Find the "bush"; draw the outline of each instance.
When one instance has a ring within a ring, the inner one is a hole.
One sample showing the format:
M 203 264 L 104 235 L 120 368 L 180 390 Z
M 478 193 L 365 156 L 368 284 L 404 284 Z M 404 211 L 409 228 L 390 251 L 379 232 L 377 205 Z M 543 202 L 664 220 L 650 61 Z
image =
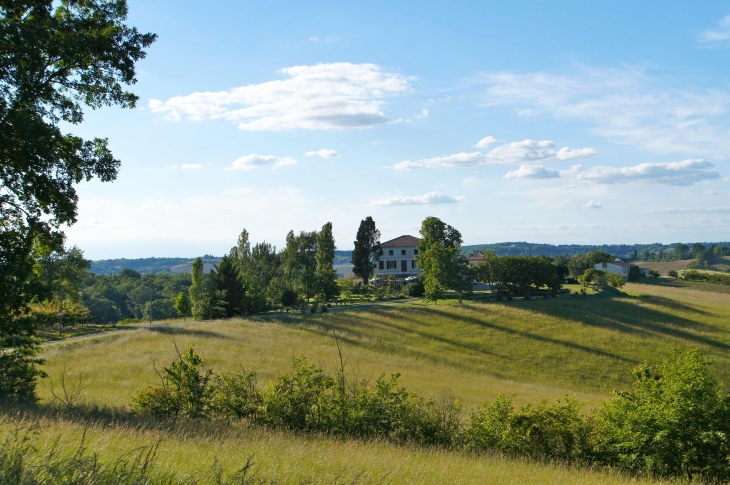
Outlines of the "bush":
M 425 291 L 424 286 L 421 280 L 417 279 L 418 280 L 412 282 L 405 286 L 405 290 L 407 295 L 411 297 L 422 297 Z
M 674 279 L 677 279 L 678 277 L 679 276 L 677 271 L 673 270 L 669 270 L 667 273 L 667 276 Z
M 40 378 L 46 377 L 46 373 L 37 366 L 42 364 L 43 360 L 36 357 L 39 351 L 38 347 L 31 343 L 3 351 L 1 347 L 5 343 L 0 340 L 0 399 L 7 399 L 37 402 L 36 387 L 36 381 Z
M 498 450 L 509 454 L 527 456 L 544 459 L 555 459 L 567 462 L 579 460 L 584 461 L 591 455 L 591 427 L 586 417 L 580 414 L 581 404 L 574 399 L 567 399 L 563 402 L 559 401 L 553 405 L 549 405 L 544 401 L 535 406 L 529 404 L 521 408 L 515 409 L 510 399 L 501 393 L 493 403 L 484 403 L 480 409 L 470 415 L 469 422 L 465 431 L 465 442 L 470 448 L 480 450 Z
M 721 393 L 718 383 L 709 373 L 709 361 L 703 358 L 698 350 L 683 351 L 675 348 L 670 358 L 657 367 L 641 365 L 634 372 L 636 379 L 633 392 L 617 392 L 612 400 L 603 405 L 597 416 L 600 440 L 597 452 L 604 462 L 633 471 L 663 476 L 685 475 L 690 480 L 696 477 L 707 481 L 727 481 L 730 477 L 730 464 L 727 459 L 730 454 L 730 396 Z
M 281 303 L 285 306 L 291 306 L 296 304 L 298 299 L 298 295 L 294 290 L 290 289 L 285 289 L 282 293 L 281 299 Z

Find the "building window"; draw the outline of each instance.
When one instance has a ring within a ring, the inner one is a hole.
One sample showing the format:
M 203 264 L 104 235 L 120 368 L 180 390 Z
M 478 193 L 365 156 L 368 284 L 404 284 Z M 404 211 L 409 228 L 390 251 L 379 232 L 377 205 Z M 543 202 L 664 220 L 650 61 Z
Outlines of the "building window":
M 415 260 L 411 260 L 411 267 L 412 269 L 416 268 L 416 262 Z
M 393 250 L 389 250 L 389 254 L 390 256 L 394 255 L 394 251 Z
M 408 267 L 407 260 L 401 260 L 401 272 L 405 273 L 407 271 Z
M 404 256 L 406 255 L 406 250 L 404 249 L 402 250 L 401 251 L 401 255 L 405 255 Z
M 387 269 L 396 269 L 396 261 L 394 260 L 393 260 L 385 262 L 387 263 Z
M 378 262 L 379 264 L 379 269 L 382 270 L 384 269 L 384 261 L 380 261 Z
M 414 249 L 414 253 L 412 254 L 417 255 L 418 253 L 418 249 Z

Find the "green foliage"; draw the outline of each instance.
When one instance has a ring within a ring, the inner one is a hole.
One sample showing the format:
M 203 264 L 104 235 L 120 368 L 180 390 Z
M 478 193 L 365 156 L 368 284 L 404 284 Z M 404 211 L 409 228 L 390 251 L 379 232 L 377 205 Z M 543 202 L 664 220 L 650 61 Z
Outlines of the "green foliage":
M 611 286 L 617 288 L 623 287 L 625 283 L 623 279 L 623 276 L 613 272 L 597 270 L 592 268 L 585 271 L 586 272 L 577 279 L 584 286 L 592 286 L 596 289 L 607 286 Z
M 46 373 L 37 366 L 43 363 L 42 359 L 37 358 L 40 349 L 31 342 L 10 350 L 0 349 L 0 399 L 9 399 L 27 401 L 37 401 L 36 388 L 37 379 L 46 377 Z
M 134 407 L 142 412 L 158 416 L 163 416 L 197 418 L 209 416 L 211 412 L 211 402 L 214 391 L 212 384 L 213 372 L 209 369 L 204 368 L 204 362 L 191 346 L 182 353 L 178 352 L 176 360 L 168 367 L 163 367 L 159 373 L 162 383 L 161 387 L 150 388 L 138 394 L 134 399 Z
M 334 237 L 332 231 L 332 222 L 325 223 L 317 237 L 317 247 L 315 255 L 316 265 L 316 291 L 318 296 L 325 304 L 336 298 L 339 294 L 339 288 L 337 284 L 337 276 L 333 265 L 335 250 L 336 250 Z
M 221 303 L 224 309 L 226 318 L 241 314 L 246 291 L 245 290 L 243 278 L 238 266 L 233 258 L 226 254 L 213 269 L 210 274 L 215 286 L 216 290 L 222 293 L 223 297 Z
M 660 275 L 659 271 L 651 269 L 650 269 L 648 273 L 648 276 L 652 278 L 657 279 L 661 276 Z
M 421 238 L 416 259 L 418 266 L 423 272 L 421 276 L 424 281 L 424 299 L 435 302 L 443 298 L 445 292 L 450 289 L 456 290 L 461 301 L 462 293 L 471 291 L 471 275 L 466 258 L 460 250 L 462 239 L 459 231 L 434 217 L 427 217 L 422 223 L 420 232 Z
M 690 281 L 699 281 L 718 284 L 725 285 L 730 285 L 730 275 L 715 273 L 704 272 L 693 270 L 684 270 L 679 277 L 683 280 Z
M 634 372 L 636 379 L 633 392 L 617 392 L 612 400 L 602 406 L 597 416 L 600 440 L 597 453 L 606 462 L 634 471 L 643 471 L 662 476 L 686 475 L 690 480 L 696 478 L 726 481 L 730 476 L 730 464 L 727 459 L 730 454 L 730 397 L 722 393 L 716 381 L 709 372 L 709 362 L 701 356 L 699 351 L 674 349 L 670 358 L 657 368 L 646 365 L 639 366 Z
M 201 258 L 197 258 L 193 263 L 192 268 L 192 283 L 189 289 L 189 293 L 191 302 L 191 311 L 195 320 L 200 320 L 205 318 L 206 300 L 206 292 L 204 286 L 204 279 L 205 279 L 203 262 Z
M 405 286 L 405 290 L 408 296 L 413 297 L 422 297 L 425 292 L 425 288 L 421 279 L 419 278 Z
M 179 292 L 177 297 L 175 300 L 175 308 L 179 316 L 188 316 L 191 312 L 191 305 L 189 295 L 185 292 Z
M 588 270 L 594 268 L 596 264 L 612 261 L 615 258 L 604 250 L 600 250 L 598 251 L 592 251 L 584 255 L 578 254 L 569 260 L 567 264 L 570 276 L 575 279 L 584 274 Z
M 351 301 L 354 288 L 354 281 L 349 278 L 339 279 L 338 284 L 339 289 L 341 297 L 348 302 Z
M 583 405 L 574 399 L 568 398 L 550 405 L 545 400 L 536 405 L 529 404 L 516 410 L 510 399 L 501 394 L 491 403 L 485 403 L 477 410 L 471 413 L 464 435 L 464 441 L 469 448 L 479 450 L 498 450 L 512 455 L 527 456 L 543 459 L 559 460 L 564 462 L 587 461 L 592 452 L 591 441 L 592 430 L 589 420 L 580 412 Z
M 679 276 L 678 272 L 675 270 L 671 270 L 667 271 L 667 276 L 670 278 L 677 279 Z
M 354 249 L 352 253 L 351 262 L 353 265 L 353 274 L 362 278 L 363 285 L 367 285 L 379 259 L 382 251 L 380 244 L 380 232 L 376 227 L 373 218 L 369 216 L 361 221 L 354 243 Z
M 35 283 L 31 254 L 36 242 L 41 241 L 57 250 L 62 250 L 61 226 L 76 223 L 78 197 L 75 184 L 97 177 L 104 183 L 115 180 L 120 162 L 113 157 L 106 139 L 84 140 L 77 136 L 62 133 L 60 123 L 77 125 L 83 122 L 83 105 L 95 108 L 114 105 L 133 109 L 138 97 L 122 88 L 135 83 L 135 63 L 145 57 L 145 51 L 155 40 L 155 34 L 143 34 L 126 25 L 127 7 L 124 1 L 37 1 L 5 2 L 0 8 L 0 50 L 3 54 L 0 75 L 0 182 L 2 193 L 0 200 L 0 333 L 19 330 L 7 321 L 20 316 L 40 289 Z

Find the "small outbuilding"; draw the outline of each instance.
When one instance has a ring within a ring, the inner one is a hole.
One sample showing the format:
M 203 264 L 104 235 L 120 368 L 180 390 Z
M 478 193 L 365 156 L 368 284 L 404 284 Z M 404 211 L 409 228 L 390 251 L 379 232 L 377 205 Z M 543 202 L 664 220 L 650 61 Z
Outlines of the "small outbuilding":
M 595 265 L 596 270 L 606 271 L 627 276 L 628 281 L 638 280 L 641 277 L 647 277 L 649 274 L 649 268 L 642 268 L 635 264 L 626 262 L 622 259 L 617 257 L 613 261 L 600 263 Z

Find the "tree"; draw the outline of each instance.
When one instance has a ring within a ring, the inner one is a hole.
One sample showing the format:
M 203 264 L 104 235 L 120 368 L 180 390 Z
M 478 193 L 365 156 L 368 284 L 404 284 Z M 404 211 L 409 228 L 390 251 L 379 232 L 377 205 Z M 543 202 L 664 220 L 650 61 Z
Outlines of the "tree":
M 660 275 L 659 271 L 651 269 L 650 269 L 648 273 L 649 277 L 656 279 L 657 279 L 661 276 Z
M 380 244 L 380 231 L 376 228 L 375 223 L 370 215 L 361 221 L 354 243 L 354 248 L 351 261 L 353 265 L 353 273 L 363 279 L 363 285 L 367 285 L 376 267 L 376 263 L 379 259 L 382 251 Z
M 33 248 L 37 241 L 53 242 L 58 250 L 62 249 L 61 227 L 76 223 L 78 198 L 75 188 L 76 183 L 96 177 L 103 182 L 114 181 L 120 163 L 109 150 L 107 138 L 88 140 L 62 131 L 60 124 L 77 125 L 82 122 L 84 105 L 93 108 L 116 105 L 125 108 L 134 108 L 138 97 L 122 87 L 136 83 L 135 63 L 145 57 L 145 50 L 157 37 L 153 34 L 143 34 L 126 25 L 127 7 L 125 0 L 24 0 L 0 3 L 0 152 L 0 326 L 0 347 L 26 345 L 25 349 L 17 349 L 3 365 L 3 374 L 17 372 L 29 378 L 12 381 L 26 384 L 26 391 L 1 390 L 0 394 L 17 397 L 30 396 L 39 373 L 35 366 L 38 362 L 33 356 L 33 321 L 25 316 L 29 302 L 44 290 L 34 273 Z
M 690 249 L 688 245 L 682 243 L 678 243 L 673 246 L 673 250 L 677 260 L 687 259 Z
M 190 314 L 191 310 L 190 298 L 188 297 L 187 293 L 183 292 L 179 292 L 178 296 L 176 297 L 174 306 L 179 315 L 184 317 Z
M 328 222 L 323 225 L 317 237 L 316 262 L 316 277 L 317 293 L 325 304 L 329 302 L 334 298 L 339 295 L 339 288 L 337 284 L 337 276 L 333 264 L 336 249 L 334 237 L 332 231 L 332 223 Z
M 0 184 L 3 188 L 0 202 L 0 334 L 7 333 L 10 319 L 17 315 L 34 295 L 31 265 L 28 260 L 36 240 L 54 241 L 60 250 L 59 228 L 76 222 L 78 198 L 74 186 L 82 181 L 97 177 L 104 182 L 114 181 L 120 163 L 111 153 L 106 139 L 87 140 L 61 131 L 60 123 L 76 125 L 82 123 L 84 104 L 94 109 L 113 105 L 134 109 L 138 97 L 122 88 L 135 83 L 135 63 L 145 57 L 145 50 L 157 37 L 153 34 L 141 34 L 134 28 L 126 26 L 127 6 L 124 0 L 71 1 L 27 0 L 16 2 L 3 2 L 0 6 L 0 113 Z
M 245 294 L 245 290 L 241 273 L 233 258 L 228 255 L 224 255 L 222 259 L 217 263 L 215 268 L 210 273 L 215 285 L 217 291 L 224 293 L 224 298 L 222 302 L 226 317 L 230 318 L 241 313 L 241 308 Z
M 340 290 L 340 294 L 343 298 L 345 300 L 349 302 L 351 301 L 353 291 L 354 287 L 354 281 L 349 278 L 343 278 L 338 281 L 338 285 Z
M 667 276 L 674 279 L 677 279 L 679 276 L 678 272 L 675 270 L 670 270 L 667 272 Z
M 204 279 L 205 279 L 203 259 L 199 257 L 192 263 L 192 283 L 189 289 L 191 304 L 191 311 L 195 320 L 200 320 L 204 319 L 206 305 L 204 301 L 205 297 Z
M 308 232 L 302 231 L 297 236 L 291 230 L 287 235 L 285 248 L 280 255 L 282 262 L 285 281 L 288 286 L 294 288 L 303 298 L 307 299 L 313 295 L 316 288 L 316 280 L 315 282 L 316 271 L 317 231 Z
M 458 230 L 434 217 L 427 217 L 422 223 L 420 232 L 421 238 L 416 259 L 418 266 L 423 272 L 422 277 L 424 281 L 424 299 L 435 302 L 443 297 L 445 292 L 449 289 L 455 289 L 461 302 L 463 292 L 471 290 L 471 282 L 469 275 L 468 263 L 460 248 L 462 241 L 461 235 Z

